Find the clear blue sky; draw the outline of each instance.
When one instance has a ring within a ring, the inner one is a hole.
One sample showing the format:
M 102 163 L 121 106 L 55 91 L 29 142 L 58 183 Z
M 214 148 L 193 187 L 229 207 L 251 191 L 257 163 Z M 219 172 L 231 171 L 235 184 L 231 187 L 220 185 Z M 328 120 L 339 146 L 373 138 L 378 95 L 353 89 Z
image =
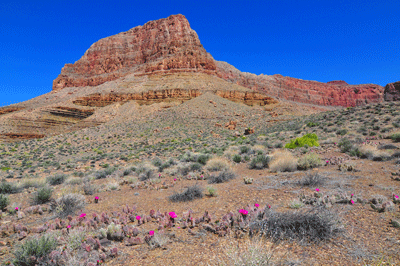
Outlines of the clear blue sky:
M 55 0 L 49 1 L 1 0 L 0 5 L 0 106 L 20 102 L 51 91 L 53 80 L 57 77 L 65 63 L 73 63 L 81 57 L 91 44 L 102 38 L 122 32 L 149 21 L 167 17 L 172 14 L 182 14 L 186 16 L 206 50 L 217 60 L 226 61 L 242 71 L 258 74 L 276 74 L 309 80 L 325 82 L 333 80 L 344 80 L 351 84 L 375 83 L 384 86 L 388 83 L 400 80 L 400 0 L 345 0 L 306 0 L 202 1 L 113 1 L 71 0 L 67 1 Z

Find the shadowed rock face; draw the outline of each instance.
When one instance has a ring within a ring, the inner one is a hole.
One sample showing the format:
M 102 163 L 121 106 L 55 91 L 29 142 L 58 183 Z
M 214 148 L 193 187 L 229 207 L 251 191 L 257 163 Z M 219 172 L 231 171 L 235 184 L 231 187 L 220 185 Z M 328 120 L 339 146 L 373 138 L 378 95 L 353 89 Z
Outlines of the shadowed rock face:
M 400 100 L 400 81 L 397 82 L 391 83 L 390 83 L 385 86 L 385 90 L 384 97 L 386 101 L 395 101 Z
M 59 90 L 65 87 L 95 86 L 108 81 L 114 80 L 132 73 L 178 72 L 180 71 L 189 72 L 200 72 L 211 73 L 215 72 L 216 67 L 212 56 L 208 54 L 201 44 L 198 36 L 195 31 L 191 29 L 188 20 L 182 15 L 173 15 L 167 18 L 149 22 L 142 26 L 136 27 L 128 31 L 102 39 L 93 44 L 78 61 L 73 64 L 66 64 L 63 68 L 60 75 L 53 81 L 53 90 Z

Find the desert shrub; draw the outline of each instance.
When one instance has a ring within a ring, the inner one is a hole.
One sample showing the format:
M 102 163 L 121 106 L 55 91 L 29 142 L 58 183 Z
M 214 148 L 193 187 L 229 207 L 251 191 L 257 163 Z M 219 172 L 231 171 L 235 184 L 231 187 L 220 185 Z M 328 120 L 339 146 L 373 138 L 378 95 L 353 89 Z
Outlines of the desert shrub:
M 110 175 L 115 171 L 116 171 L 116 168 L 114 167 L 107 167 L 105 170 L 101 170 L 96 172 L 94 175 L 96 179 L 101 179 L 105 178 Z
M 270 170 L 273 172 L 291 172 L 296 170 L 297 168 L 297 161 L 298 161 L 290 152 L 286 151 L 276 151 L 272 156 L 272 160 L 269 165 Z
M 146 163 L 143 163 L 138 165 L 135 171 L 139 176 L 139 180 L 144 181 L 153 178 L 155 178 L 155 173 L 157 169 L 158 168 L 156 168 L 150 164 Z
M 54 235 L 50 234 L 45 234 L 41 236 L 35 236 L 28 239 L 14 251 L 15 260 L 12 262 L 16 265 L 26 266 L 43 265 L 49 265 L 50 262 L 48 256 L 52 251 L 56 250 L 57 246 L 57 239 Z
M 203 196 L 203 191 L 201 187 L 200 188 L 197 184 L 187 188 L 187 189 L 180 193 L 175 193 L 169 197 L 170 201 L 175 202 L 182 202 L 191 201 L 197 198 L 202 198 Z
M 152 160 L 152 164 L 157 167 L 160 167 L 162 164 L 162 160 L 159 158 L 157 157 Z
M 198 153 L 194 153 L 189 151 L 187 151 L 181 156 L 180 160 L 183 162 L 197 162 L 199 155 Z
M 391 135 L 391 139 L 395 142 L 400 142 L 400 133 L 396 133 Z
M 220 171 L 227 170 L 230 168 L 230 164 L 229 163 L 226 159 L 220 157 L 217 157 L 210 159 L 205 166 L 207 170 L 212 171 Z
M 190 165 L 190 170 L 193 171 L 201 171 L 201 170 L 203 166 L 202 164 L 198 163 L 193 163 L 191 164 Z
M 159 172 L 163 172 L 164 170 L 165 169 L 170 167 L 176 164 L 173 158 L 168 159 L 166 162 L 165 162 L 160 165 L 162 166 L 159 166 Z
M 282 213 L 272 213 L 272 210 L 263 220 L 254 222 L 250 226 L 254 232 L 258 232 L 262 234 L 267 238 L 271 238 L 275 241 L 284 240 L 296 240 L 300 242 L 308 241 L 313 242 L 327 241 L 338 235 L 342 230 L 338 227 L 338 222 L 333 214 L 326 210 L 320 209 L 316 209 L 306 212 L 295 212 L 291 211 Z
M 200 154 L 197 159 L 197 162 L 203 165 L 206 165 L 207 162 L 210 158 L 210 156 L 205 154 Z
M 84 228 L 82 227 L 81 227 L 74 229 L 70 230 L 68 234 L 67 245 L 71 250 L 75 250 L 81 247 L 81 246 L 83 242 L 86 238 L 86 232 Z
M 252 169 L 261 169 L 268 168 L 270 161 L 271 156 L 260 155 L 258 155 L 254 158 L 253 158 L 249 164 L 249 168 Z
M 85 182 L 83 186 L 83 190 L 85 195 L 92 195 L 96 193 L 98 189 L 98 187 L 97 186 L 92 184 L 89 182 Z
M 9 203 L 10 202 L 8 196 L 3 194 L 0 194 L 0 209 L 1 211 L 5 211 L 5 210 Z
M 341 129 L 337 131 L 336 134 L 342 136 L 346 135 L 348 131 L 347 129 Z
M 31 199 L 33 204 L 35 205 L 39 204 L 43 204 L 49 201 L 52 195 L 53 191 L 53 189 L 49 187 L 44 187 L 40 188 L 34 193 L 32 198 Z
M 218 193 L 217 194 L 217 189 L 213 187 L 210 186 L 206 188 L 209 196 L 214 197 L 216 197 Z
M 277 263 L 273 259 L 274 253 L 271 248 L 265 248 L 268 246 L 262 239 L 256 238 L 252 238 L 247 240 L 240 245 L 236 243 L 231 243 L 227 244 L 221 257 L 218 258 L 219 263 L 215 265 L 232 266 L 253 266 L 282 265 Z
M 56 212 L 55 213 L 58 217 L 62 217 L 63 218 L 69 215 L 74 215 L 77 210 L 83 209 L 86 204 L 86 200 L 84 196 L 80 194 L 74 193 L 70 193 L 65 195 L 64 195 L 51 203 L 51 209 Z
M 303 186 L 307 186 L 314 187 L 319 186 L 324 184 L 326 179 L 325 177 L 317 173 L 313 174 L 307 174 L 303 179 L 299 181 L 299 185 Z
M 338 144 L 338 146 L 341 150 L 341 152 L 346 153 L 352 156 L 360 156 L 360 152 L 358 148 L 354 146 L 352 142 L 348 139 L 346 138 L 342 138 Z
M 294 200 L 292 200 L 289 204 L 289 208 L 294 209 L 299 209 L 303 207 L 304 205 L 305 204 L 300 201 L 296 199 Z
M 220 183 L 227 182 L 230 180 L 235 178 L 235 173 L 229 170 L 224 170 L 226 171 L 222 171 L 217 175 L 212 175 L 208 178 L 208 182 L 209 184 Z
M 233 154 L 232 160 L 236 163 L 240 163 L 242 158 L 241 157 L 239 154 L 235 154 L 234 156 Z
M 297 165 L 299 169 L 304 170 L 305 170 L 317 167 L 322 165 L 322 162 L 318 154 L 312 153 L 310 153 L 300 158 Z
M 398 147 L 392 144 L 385 144 L 381 145 L 377 148 L 382 150 L 389 149 L 398 149 Z
M 241 154 L 248 153 L 250 151 L 250 147 L 248 146 L 241 146 L 240 148 L 240 152 Z
M 4 180 L 0 182 L 0 194 L 9 194 L 16 193 L 20 192 L 21 189 L 17 186 L 17 184 L 5 181 L 6 180 Z
M 64 183 L 65 179 L 66 181 L 67 175 L 65 174 L 57 174 L 53 176 L 48 176 L 46 179 L 47 182 L 51 185 L 58 185 Z
M 318 146 L 319 146 L 318 139 L 317 135 L 315 133 L 311 133 L 303 136 L 290 141 L 290 143 L 285 144 L 285 148 L 293 149 L 299 147 L 303 147 L 304 145 L 308 145 L 309 147 Z

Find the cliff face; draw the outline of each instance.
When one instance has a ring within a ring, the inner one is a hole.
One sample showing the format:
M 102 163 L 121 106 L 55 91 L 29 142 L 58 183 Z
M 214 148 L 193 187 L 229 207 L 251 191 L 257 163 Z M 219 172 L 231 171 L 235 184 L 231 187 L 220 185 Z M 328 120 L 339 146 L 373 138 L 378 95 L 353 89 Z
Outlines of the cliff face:
M 381 86 L 372 84 L 356 85 L 350 85 L 343 81 L 334 81 L 326 83 L 298 79 L 276 75 L 271 76 L 246 73 L 241 72 L 227 63 L 215 61 L 204 49 L 195 31 L 191 29 L 188 20 L 182 15 L 173 15 L 167 18 L 149 22 L 142 26 L 136 27 L 128 31 L 102 39 L 92 45 L 78 61 L 73 64 L 66 64 L 57 78 L 53 81 L 53 90 L 56 91 L 68 87 L 97 86 L 105 82 L 115 80 L 133 73 L 137 76 L 153 74 L 165 74 L 177 72 L 199 72 L 215 76 L 269 96 L 298 102 L 328 106 L 355 106 L 381 102 L 385 99 L 397 99 L 398 92 L 397 85 L 389 86 L 384 98 L 385 89 Z M 117 93 L 119 88 L 115 88 Z
M 257 91 L 263 92 L 270 96 L 298 102 L 322 105 L 343 106 L 345 107 L 362 105 L 370 103 L 378 103 L 383 101 L 384 87 L 372 84 L 350 85 L 343 81 L 336 81 L 325 83 L 314 81 L 310 81 L 276 75 L 271 76 L 246 73 L 241 72 L 232 66 L 225 62 L 217 62 L 217 76 L 229 81 Z
M 385 100 L 388 101 L 395 101 L 400 100 L 400 81 L 397 82 L 391 83 L 390 83 L 385 86 L 384 97 Z
M 102 39 L 92 45 L 78 61 L 73 64 L 66 64 L 63 68 L 60 75 L 53 81 L 53 90 L 59 90 L 65 87 L 95 86 L 105 82 L 117 79 L 131 73 L 149 73 L 167 71 L 176 71 L 213 73 L 216 68 L 213 58 L 203 47 L 195 31 L 191 29 L 188 20 L 182 15 L 173 15 L 167 18 L 149 22 L 142 26 L 136 27 L 128 31 Z

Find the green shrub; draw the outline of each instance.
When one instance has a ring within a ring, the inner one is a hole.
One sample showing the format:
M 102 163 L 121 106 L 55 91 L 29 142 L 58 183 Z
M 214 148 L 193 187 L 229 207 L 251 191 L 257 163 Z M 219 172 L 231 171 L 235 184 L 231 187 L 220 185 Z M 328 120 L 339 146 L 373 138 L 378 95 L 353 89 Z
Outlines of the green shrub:
M 307 125 L 309 127 L 314 127 L 319 125 L 319 123 L 312 122 L 308 122 Z
M 0 209 L 1 211 L 5 211 L 5 210 L 9 203 L 9 199 L 8 196 L 4 195 L 5 194 L 0 194 Z
M 252 169 L 261 169 L 268 168 L 270 161 L 270 157 L 268 156 L 262 155 L 258 155 L 254 158 L 253 158 L 249 164 L 249 168 Z
M 36 193 L 34 194 L 32 198 L 33 204 L 43 204 L 49 201 L 52 195 L 53 189 L 49 187 L 43 187 L 39 189 L 38 189 Z
M 343 138 L 339 141 L 338 146 L 341 150 L 342 153 L 346 153 L 350 151 L 350 150 L 354 148 L 353 144 L 350 140 L 346 138 Z
M 56 237 L 50 234 L 45 234 L 39 238 L 38 236 L 28 239 L 20 246 L 16 249 L 14 253 L 15 257 L 14 264 L 24 266 L 45 265 L 49 265 L 50 261 L 48 255 L 57 248 L 57 241 Z
M 248 153 L 250 151 L 250 147 L 246 146 L 241 146 L 240 148 L 240 152 L 241 154 Z
M 293 149 L 299 147 L 304 147 L 302 146 L 307 145 L 310 147 L 315 146 L 319 146 L 318 139 L 317 135 L 314 133 L 311 134 L 311 133 L 303 136 L 295 139 L 296 140 L 291 140 L 291 142 L 286 144 L 285 147 L 286 148 Z
M 400 133 L 396 133 L 392 135 L 391 138 L 394 142 L 400 142 Z
M 209 196 L 214 197 L 218 196 L 217 195 L 217 189 L 213 187 L 209 186 L 211 187 L 207 187 L 207 191 Z
M 322 162 L 318 154 L 312 153 L 310 154 L 308 154 L 300 158 L 297 165 L 299 169 L 305 170 L 317 167 L 322 165 Z
M 239 154 L 235 154 L 232 158 L 232 160 L 236 163 L 240 163 L 242 158 L 241 157 Z
M 197 159 L 197 162 L 203 165 L 205 165 L 209 159 L 211 157 L 205 154 L 200 154 Z
M 58 185 L 64 183 L 65 179 L 66 181 L 67 175 L 65 174 L 57 174 L 53 176 L 49 176 L 46 178 L 47 182 L 51 185 Z

